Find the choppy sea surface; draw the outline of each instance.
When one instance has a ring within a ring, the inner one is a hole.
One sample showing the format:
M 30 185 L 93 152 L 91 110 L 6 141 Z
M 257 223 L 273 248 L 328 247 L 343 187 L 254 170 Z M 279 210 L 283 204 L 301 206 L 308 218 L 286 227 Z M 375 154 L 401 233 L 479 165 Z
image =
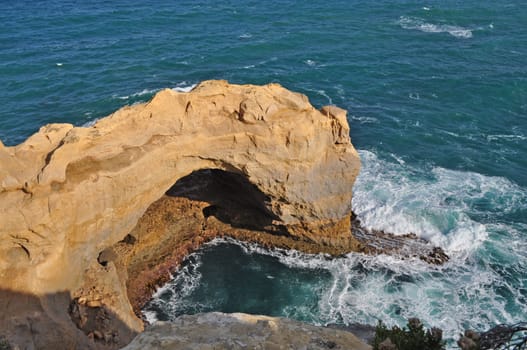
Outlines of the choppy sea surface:
M 144 312 L 152 319 L 171 319 L 181 314 L 203 311 L 248 312 L 290 317 L 318 324 L 386 321 L 390 325 L 403 325 L 407 317 L 419 316 L 427 326 L 442 327 L 450 340 L 466 327 L 484 330 L 496 324 L 527 321 L 527 7 L 523 1 L 336 1 L 159 1 L 152 5 L 143 1 L 20 1 L 3 3 L 0 18 L 0 140 L 7 145 L 18 144 L 48 122 L 67 122 L 80 126 L 107 115 L 121 106 L 149 100 L 157 90 L 167 87 L 185 91 L 204 79 L 226 79 L 234 83 L 278 83 L 307 95 L 316 107 L 332 103 L 347 109 L 352 141 L 362 157 L 363 169 L 354 188 L 353 208 L 366 226 L 398 233 L 413 232 L 444 248 L 452 259 L 444 267 L 385 256 L 374 257 L 355 254 L 336 259 L 277 250 L 269 251 L 232 241 L 217 240 L 190 256 L 172 282 L 160 289 Z

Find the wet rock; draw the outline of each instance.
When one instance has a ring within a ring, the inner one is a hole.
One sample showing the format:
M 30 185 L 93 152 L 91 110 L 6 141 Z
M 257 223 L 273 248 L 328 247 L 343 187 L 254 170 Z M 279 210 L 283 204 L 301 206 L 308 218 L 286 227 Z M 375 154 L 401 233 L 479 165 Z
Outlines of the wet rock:
M 352 231 L 353 235 L 362 245 L 363 252 L 370 254 L 384 254 L 395 255 L 404 258 L 416 258 L 431 264 L 435 264 L 439 265 L 446 262 L 450 259 L 441 247 L 434 246 L 425 240 L 412 233 L 400 235 L 397 235 L 379 230 L 370 230 L 362 226 L 360 220 L 352 213 Z

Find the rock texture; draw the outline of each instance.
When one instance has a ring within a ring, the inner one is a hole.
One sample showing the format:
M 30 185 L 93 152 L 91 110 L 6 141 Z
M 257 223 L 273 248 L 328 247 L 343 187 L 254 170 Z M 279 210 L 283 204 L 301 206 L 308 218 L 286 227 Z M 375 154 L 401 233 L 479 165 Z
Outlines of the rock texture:
M 447 257 L 441 251 L 413 235 L 395 236 L 384 232 L 364 229 L 357 218 L 352 219 L 352 235 L 348 234 L 328 236 L 318 233 L 315 239 L 299 239 L 284 232 L 282 227 L 273 225 L 269 213 L 256 204 L 263 202 L 265 195 L 252 185 L 242 176 L 224 171 L 207 169 L 195 172 L 177 181 L 165 195 L 150 206 L 126 239 L 106 250 L 99 256 L 99 260 L 112 261 L 120 272 L 127 276 L 128 297 L 137 315 L 156 287 L 162 285 L 171 278 L 171 273 L 188 254 L 205 242 L 216 237 L 229 237 L 244 241 L 253 242 L 265 247 L 272 248 L 294 249 L 308 253 L 323 253 L 335 256 L 346 254 L 351 251 L 360 251 L 372 254 L 386 253 L 396 255 L 402 258 L 418 258 L 433 263 L 442 263 Z
M 143 329 L 143 322 L 135 315 L 128 296 L 144 286 L 149 290 L 187 253 L 229 226 L 236 237 L 275 244 L 274 240 L 287 246 L 326 247 L 336 247 L 340 251 L 357 249 L 361 246 L 350 234 L 351 190 L 360 167 L 359 156 L 351 144 L 345 110 L 328 106 L 317 111 L 303 95 L 291 92 L 276 84 L 263 86 L 231 85 L 224 81 L 206 81 L 189 93 L 162 90 L 148 103 L 124 108 L 86 128 L 63 124 L 49 124 L 18 146 L 7 147 L 0 143 L 0 292 L 7 311 L 0 317 L 0 328 L 10 342 L 29 348 L 55 348 L 58 338 L 65 349 L 80 348 L 117 348 Z M 221 172 L 217 178 L 239 193 L 246 194 L 238 212 L 218 201 L 217 197 L 194 198 L 188 193 L 174 193 L 168 204 L 165 194 L 174 184 L 203 169 Z M 155 219 L 155 206 L 174 206 L 170 215 Z M 177 214 L 194 216 L 197 220 L 180 220 Z M 246 215 L 246 210 L 256 214 L 257 221 Z M 207 221 L 209 226 L 196 226 L 201 220 Z M 140 276 L 147 266 L 151 275 Z M 138 222 L 150 206 L 150 214 Z M 135 297 L 139 306 L 143 294 Z
M 440 246 L 434 246 L 429 242 L 413 233 L 409 233 L 397 235 L 374 229 L 367 229 L 363 227 L 359 219 L 353 215 L 352 220 L 352 233 L 354 237 L 359 243 L 361 252 L 368 254 L 387 254 L 396 256 L 402 259 L 413 259 L 417 258 L 430 264 L 440 265 L 448 261 L 449 257 Z
M 127 346 L 122 350 L 142 350 L 211 349 L 264 349 L 268 350 L 277 349 L 300 349 L 323 350 L 332 349 L 361 350 L 368 350 L 372 348 L 361 341 L 351 333 L 341 330 L 313 326 L 288 319 L 240 314 L 207 313 L 189 316 L 182 316 L 172 323 L 158 322 L 137 337 Z

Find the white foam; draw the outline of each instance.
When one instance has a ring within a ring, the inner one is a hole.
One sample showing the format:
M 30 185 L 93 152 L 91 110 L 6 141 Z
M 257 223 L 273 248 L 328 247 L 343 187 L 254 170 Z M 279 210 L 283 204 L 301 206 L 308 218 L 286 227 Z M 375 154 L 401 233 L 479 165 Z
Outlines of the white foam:
M 155 88 L 153 89 L 144 89 L 140 91 L 133 93 L 129 95 L 125 95 L 121 96 L 115 95 L 112 97 L 123 100 L 128 100 L 128 99 L 140 97 L 148 95 L 152 95 L 160 91 L 162 89 L 160 88 Z M 189 84 L 188 82 L 184 81 L 180 83 L 179 83 L 174 87 L 171 89 L 178 92 L 188 92 L 192 90 L 197 84 Z
M 117 98 L 122 100 L 126 100 L 131 98 L 138 97 L 146 95 L 155 93 L 161 90 L 159 89 L 144 89 L 140 91 L 132 94 L 130 95 L 119 96 L 115 95 L 112 97 Z
M 487 135 L 487 137 L 486 137 L 488 142 L 500 140 L 515 141 L 515 140 L 522 141 L 527 140 L 527 137 L 523 135 L 512 134 L 493 134 L 491 135 Z
M 428 33 L 447 33 L 457 38 L 467 39 L 472 38 L 473 34 L 471 29 L 466 28 L 458 26 L 445 24 L 437 24 L 427 23 L 422 19 L 417 17 L 413 17 L 401 16 L 398 22 L 402 28 L 406 29 L 417 30 Z
M 438 131 L 448 135 L 451 136 L 458 138 L 460 137 L 460 135 L 456 133 L 450 131 L 444 130 L 438 130 Z
M 97 123 L 100 119 L 101 118 L 96 118 L 92 120 L 85 123 L 80 126 L 82 127 L 91 127 Z
M 405 163 L 405 161 L 400 157 L 392 153 L 390 153 L 390 157 L 391 155 L 399 164 L 404 165 Z
M 246 33 L 239 35 L 239 38 L 242 39 L 247 39 L 252 38 L 252 34 L 248 33 Z
M 274 57 L 272 57 L 268 59 L 262 60 L 254 64 L 251 64 L 243 66 L 242 69 L 250 69 L 254 68 L 258 66 L 262 66 L 267 64 L 267 63 L 276 61 L 279 58 L 272 56 Z
M 409 96 L 410 99 L 418 100 L 420 99 L 420 95 L 417 93 L 410 93 Z
M 188 83 L 184 82 L 179 84 L 175 87 L 171 89 L 178 92 L 189 92 L 193 90 L 197 85 L 198 84 L 192 84 L 188 85 Z
M 444 248 L 449 254 L 463 256 L 478 248 L 480 244 L 486 240 L 488 233 L 485 224 L 478 222 L 471 218 L 475 214 L 486 214 L 479 210 L 477 204 L 483 202 L 495 211 L 506 212 L 522 205 L 527 201 L 526 190 L 504 178 L 486 176 L 475 173 L 458 171 L 437 167 L 427 170 L 415 168 L 403 162 L 392 154 L 397 163 L 379 159 L 372 151 L 359 151 L 363 166 L 354 188 L 353 209 L 366 227 L 384 230 L 398 234 L 414 233 Z
M 454 338 L 463 327 L 463 322 L 486 317 L 496 318 L 493 314 L 504 310 L 501 305 L 492 310 L 480 310 L 483 303 L 495 300 L 495 295 L 486 291 L 496 279 L 493 274 L 480 271 L 476 274 L 467 269 L 445 268 L 441 271 L 430 267 L 421 266 L 411 271 L 403 265 L 389 265 L 381 260 L 368 257 L 357 257 L 346 260 L 334 273 L 337 286 L 332 292 L 325 295 L 322 301 L 333 312 L 327 316 L 334 320 L 342 318 L 345 323 L 362 322 L 375 323 L 376 319 L 382 319 L 390 325 L 402 325 L 408 317 L 419 317 L 426 325 L 444 328 L 446 338 Z M 367 266 L 368 273 L 357 272 L 357 266 Z M 469 294 L 474 298 L 471 302 L 463 301 Z M 481 300 L 481 305 L 475 300 Z
M 310 66 L 315 66 L 316 64 L 316 62 L 312 60 L 309 59 L 303 62 L 306 62 L 304 63 Z
M 358 116 L 354 115 L 349 115 L 350 119 L 357 121 L 362 124 L 373 123 L 379 123 L 379 121 L 377 118 L 373 117 Z
M 142 311 L 143 314 L 145 318 L 148 323 L 148 324 L 152 324 L 158 321 L 157 314 L 153 311 Z
M 316 292 L 320 293 L 318 311 L 308 310 L 302 317 L 312 317 L 315 324 L 342 323 L 358 323 L 374 324 L 381 318 L 386 324 L 403 326 L 409 317 L 419 317 L 427 327 L 439 327 L 443 329 L 445 337 L 452 343 L 463 330 L 469 328 L 480 330 L 486 330 L 502 322 L 514 323 L 520 321 L 521 315 L 509 313 L 506 302 L 496 291 L 501 288 L 516 296 L 516 305 L 527 307 L 526 303 L 517 289 L 507 283 L 504 277 L 484 264 L 479 264 L 470 259 L 461 261 L 451 261 L 442 266 L 430 265 L 419 260 L 409 261 L 386 255 L 372 256 L 352 253 L 342 258 L 330 259 L 321 253 L 316 255 L 278 249 L 268 250 L 253 244 L 242 243 L 231 239 L 217 239 L 209 244 L 214 245 L 229 243 L 239 245 L 246 254 L 261 254 L 275 257 L 287 267 L 329 272 L 332 281 Z M 282 311 L 287 315 L 298 315 L 298 311 L 286 309 Z
M 321 89 L 315 89 L 310 86 L 308 86 L 304 87 L 305 90 L 313 92 L 317 94 L 326 98 L 329 105 L 333 105 L 333 101 L 330 95 L 328 95 L 326 91 Z
M 403 326 L 410 317 L 419 317 L 427 327 L 440 327 L 452 346 L 459 333 L 466 329 L 486 330 L 500 323 L 513 323 L 521 321 L 524 316 L 521 310 L 527 310 L 527 300 L 520 289 L 525 287 L 525 271 L 527 267 L 527 223 L 493 223 L 477 222 L 477 217 L 491 216 L 495 213 L 510 213 L 527 206 L 527 190 L 503 178 L 436 167 L 415 167 L 395 154 L 390 154 L 387 161 L 370 151 L 359 150 L 363 167 L 354 189 L 354 209 L 365 226 L 400 233 L 412 232 L 431 239 L 446 249 L 453 259 L 441 266 L 430 265 L 418 259 L 407 260 L 385 255 L 371 256 L 354 253 L 333 260 L 323 254 L 306 254 L 292 250 L 277 249 L 269 250 L 255 244 L 243 243 L 230 239 L 216 239 L 206 245 L 211 246 L 228 243 L 238 245 L 245 254 L 259 254 L 273 256 L 286 267 L 311 270 L 315 273 L 329 273 L 330 279 L 325 285 L 313 287 L 319 298 L 317 310 L 287 307 L 282 312 L 284 316 L 301 317 L 317 324 L 340 323 L 361 323 L 374 324 L 381 318 L 386 324 Z M 201 276 L 198 269 L 201 253 L 197 253 L 190 264 L 174 277 L 177 290 L 167 302 L 163 302 L 161 288 L 156 294 L 156 304 L 170 313 L 188 306 L 186 298 L 200 283 Z M 214 307 L 214 300 L 210 300 L 205 307 Z M 155 315 L 144 314 L 155 321 Z M 275 276 L 265 275 L 269 280 Z M 481 245 L 484 240 L 490 244 Z
M 158 320 L 158 316 L 154 309 L 158 308 L 161 309 L 169 319 L 173 319 L 177 316 L 175 311 L 180 310 L 185 303 L 185 297 L 189 296 L 199 285 L 202 277 L 198 270 L 202 263 L 199 254 L 193 252 L 186 260 L 186 265 L 179 269 L 169 282 L 162 286 L 156 289 L 156 291 L 153 295 L 151 300 L 142 311 L 142 312 L 150 324 Z
M 321 95 L 322 96 L 326 97 L 328 99 L 328 103 L 331 105 L 333 104 L 333 100 L 332 99 L 325 91 L 326 90 L 317 90 L 317 93 Z

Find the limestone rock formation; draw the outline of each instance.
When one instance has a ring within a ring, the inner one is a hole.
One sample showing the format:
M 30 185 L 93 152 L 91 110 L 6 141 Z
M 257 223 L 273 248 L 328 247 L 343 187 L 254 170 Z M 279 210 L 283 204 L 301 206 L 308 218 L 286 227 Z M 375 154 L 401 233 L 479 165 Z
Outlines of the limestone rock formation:
M 158 322 L 137 337 L 127 346 L 122 350 L 165 350 L 188 349 L 300 349 L 325 350 L 329 349 L 368 350 L 372 348 L 360 340 L 351 333 L 341 330 L 313 326 L 288 319 L 242 314 L 207 313 L 203 314 L 181 316 L 172 323 Z
M 147 209 L 158 200 L 179 180 L 204 169 L 226 172 L 226 177 L 249 192 L 245 204 L 259 214 L 258 228 L 281 239 L 315 245 L 344 247 L 349 250 L 356 243 L 350 235 L 350 222 L 352 187 L 360 167 L 359 156 L 351 144 L 344 110 L 334 107 L 316 110 L 303 95 L 291 92 L 275 83 L 265 86 L 231 85 L 224 81 L 206 81 L 189 93 L 162 90 L 148 103 L 125 107 L 89 127 L 74 127 L 69 124 L 49 124 L 18 146 L 8 147 L 0 144 L 0 302 L 7 310 L 0 319 L 0 328 L 11 342 L 25 342 L 28 348 L 55 348 L 57 338 L 65 348 L 115 348 L 127 342 L 134 333 L 142 330 L 144 324 L 134 313 L 129 300 L 128 263 L 141 260 L 147 266 L 154 257 L 160 265 L 164 256 L 155 258 L 155 242 L 144 239 L 137 246 L 132 243 L 138 238 L 130 234 Z M 192 225 L 181 226 L 186 249 L 180 251 L 190 251 L 207 238 L 193 239 Z M 213 218 L 227 216 L 233 224 L 247 223 L 248 219 L 237 219 L 237 213 L 220 211 Z M 200 211 L 203 218 L 218 210 L 216 206 L 203 204 Z M 40 335 L 27 338 L 36 328 Z

